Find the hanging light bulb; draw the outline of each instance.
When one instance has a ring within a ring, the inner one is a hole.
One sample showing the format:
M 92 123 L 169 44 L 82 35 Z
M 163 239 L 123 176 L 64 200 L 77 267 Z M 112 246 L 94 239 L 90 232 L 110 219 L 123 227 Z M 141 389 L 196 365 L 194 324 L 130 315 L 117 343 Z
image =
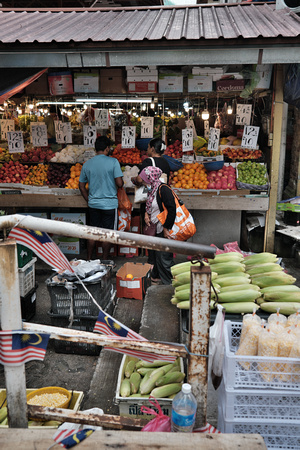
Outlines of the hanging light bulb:
M 210 112 L 206 109 L 205 108 L 202 112 L 202 115 L 201 116 L 203 120 L 208 120 L 210 116 L 209 113 Z
M 154 109 L 155 108 L 155 104 L 153 103 L 150 104 L 151 109 Z
M 230 104 L 227 109 L 227 114 L 232 114 L 233 112 L 232 106 Z

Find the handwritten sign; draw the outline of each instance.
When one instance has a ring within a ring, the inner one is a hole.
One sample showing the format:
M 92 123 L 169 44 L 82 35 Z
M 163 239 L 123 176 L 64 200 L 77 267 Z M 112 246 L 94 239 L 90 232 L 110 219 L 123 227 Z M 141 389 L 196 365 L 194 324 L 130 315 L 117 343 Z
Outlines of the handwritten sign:
M 195 127 L 194 121 L 190 119 L 189 119 L 185 122 L 186 124 L 186 128 L 191 128 L 193 131 L 193 136 L 195 136 L 196 138 L 197 135 Z
M 31 135 L 31 140 L 33 147 L 39 147 L 48 146 L 47 129 L 47 128 L 46 124 L 41 123 L 37 122 L 32 122 L 30 123 Z
M 187 164 L 193 164 L 194 162 L 194 155 L 183 155 L 182 158 L 182 163 Z
M 23 135 L 22 131 L 8 131 L 7 134 L 8 145 L 9 153 L 23 153 L 24 151 L 24 146 Z
M 142 117 L 141 120 L 141 138 L 153 138 L 153 131 L 154 121 L 154 117 Z
M 165 143 L 166 139 L 166 126 L 162 126 L 162 139 Z
M 208 144 L 207 149 L 210 150 L 214 151 L 218 151 L 220 135 L 220 129 L 214 128 L 211 127 L 210 130 Z
M 122 129 L 122 134 L 121 147 L 124 148 L 134 148 L 135 146 L 136 127 L 134 126 L 123 126 Z
M 3 140 L 7 140 L 7 132 L 16 130 L 15 129 L 15 124 L 14 120 L 8 119 L 2 119 L 1 121 L 0 119 L 1 133 L 1 139 Z
M 209 120 L 204 120 L 204 138 L 208 140 L 209 138 L 210 131 Z
M 242 147 L 245 147 L 251 149 L 256 149 L 257 145 L 257 143 L 260 127 L 252 126 L 248 125 L 250 126 L 245 126 L 244 129 L 242 140 Z
M 250 125 L 251 121 L 252 105 L 250 104 L 237 104 L 236 117 L 236 124 L 239 125 Z
M 115 141 L 115 118 L 111 117 L 111 139 L 114 143 Z
M 54 121 L 55 127 L 56 141 L 61 144 L 72 143 L 71 123 L 58 121 Z
M 87 126 L 83 126 L 83 140 L 84 146 L 93 147 L 95 143 L 96 137 L 97 137 L 96 126 L 92 126 L 88 125 Z
M 106 109 L 95 109 L 95 120 L 96 128 L 99 129 L 108 129 L 109 127 L 109 119 L 108 110 Z
M 189 151 L 193 151 L 193 129 L 191 128 L 186 128 L 182 130 L 182 151 L 185 152 Z

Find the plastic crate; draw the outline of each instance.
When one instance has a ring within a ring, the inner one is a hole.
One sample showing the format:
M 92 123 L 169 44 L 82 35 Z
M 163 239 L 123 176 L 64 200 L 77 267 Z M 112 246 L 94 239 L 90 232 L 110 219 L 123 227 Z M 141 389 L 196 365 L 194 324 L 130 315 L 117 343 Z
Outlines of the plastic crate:
M 82 343 L 76 342 L 62 341 L 56 339 L 54 345 L 55 350 L 57 353 L 74 354 L 97 356 L 100 354 L 101 347 L 95 344 Z M 74 318 L 71 329 L 89 332 L 93 332 L 94 327 L 98 316 L 90 317 Z M 54 314 L 49 310 L 48 314 L 50 317 L 52 326 L 64 328 L 69 328 L 69 316 L 63 316 L 58 314 Z
M 294 358 L 271 357 L 251 356 L 238 356 L 234 354 L 238 348 L 242 327 L 242 323 L 225 321 L 224 334 L 225 347 L 223 369 L 223 374 L 225 378 L 226 387 L 235 389 L 240 388 L 265 389 L 283 389 L 296 390 L 300 389 L 300 359 Z M 247 370 L 240 364 L 246 365 L 250 368 Z
M 19 268 L 23 268 L 28 262 L 30 262 L 33 257 L 33 251 L 27 247 L 20 244 L 17 244 L 17 248 L 18 266 Z
M 261 434 L 268 449 L 286 449 L 300 450 L 300 423 L 293 423 L 280 420 L 267 421 L 255 419 L 239 419 L 230 421 L 225 419 L 224 412 L 220 406 L 218 408 L 218 423 L 217 428 L 222 433 L 254 434 Z
M 300 392 L 276 390 L 241 389 L 237 390 L 227 388 L 223 380 L 218 390 L 218 404 L 222 406 L 225 420 L 248 419 L 276 420 L 289 421 L 294 421 L 300 424 Z
M 27 321 L 31 320 L 34 316 L 36 312 L 36 291 L 38 286 L 37 282 L 34 288 L 24 297 L 21 296 L 20 301 L 21 299 L 21 305 L 22 319 L 23 321 Z
M 98 316 L 99 312 L 99 308 L 94 303 L 89 294 L 79 282 L 69 282 L 68 284 L 71 288 L 71 294 L 64 283 L 56 283 L 52 281 L 53 276 L 45 281 L 50 295 L 52 313 L 68 316 L 70 314 L 71 302 L 71 295 L 73 295 L 73 311 L 75 316 Z M 84 285 L 102 309 L 107 306 L 113 293 L 112 283 L 110 279 L 110 273 L 111 269 L 108 269 L 107 272 L 103 272 L 101 279 L 95 282 L 84 282 Z
M 35 286 L 35 264 L 37 260 L 36 256 L 22 268 L 18 268 L 19 278 L 20 297 L 25 297 Z

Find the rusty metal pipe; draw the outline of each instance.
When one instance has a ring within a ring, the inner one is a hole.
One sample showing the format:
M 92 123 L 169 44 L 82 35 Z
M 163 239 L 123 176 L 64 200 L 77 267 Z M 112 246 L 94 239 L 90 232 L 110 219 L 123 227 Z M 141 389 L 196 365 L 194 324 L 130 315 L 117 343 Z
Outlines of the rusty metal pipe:
M 47 232 L 65 236 L 76 237 L 83 239 L 89 239 L 102 242 L 103 241 L 126 246 L 135 246 L 155 250 L 208 258 L 214 258 L 215 252 L 215 248 L 207 245 L 198 244 L 142 235 L 137 233 L 123 232 L 88 226 L 38 218 L 30 216 L 25 216 L 17 214 L 0 217 L 0 229 L 8 229 L 12 228 L 16 225 L 21 228 L 25 228 Z

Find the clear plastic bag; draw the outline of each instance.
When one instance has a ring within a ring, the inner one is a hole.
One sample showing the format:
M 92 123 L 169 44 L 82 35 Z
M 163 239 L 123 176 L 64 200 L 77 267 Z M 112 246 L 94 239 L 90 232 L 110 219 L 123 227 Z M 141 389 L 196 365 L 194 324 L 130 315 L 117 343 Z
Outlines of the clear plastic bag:
M 208 379 L 211 379 L 213 385 L 216 390 L 219 386 L 222 379 L 222 372 L 224 352 L 224 329 L 225 311 L 222 306 L 218 304 L 217 306 L 218 310 L 214 323 L 210 328 L 209 335 L 209 350 L 208 373 Z
M 155 417 L 147 424 L 143 427 L 141 431 L 148 432 L 170 432 L 171 430 L 171 418 L 163 414 L 163 413 L 159 404 L 155 398 L 150 396 L 151 397 L 149 397 L 149 402 L 158 409 L 158 414 L 157 411 L 151 408 L 144 406 L 141 407 L 141 411 L 147 414 L 155 415 L 157 417 Z M 152 399 L 155 401 L 151 401 L 150 399 Z

